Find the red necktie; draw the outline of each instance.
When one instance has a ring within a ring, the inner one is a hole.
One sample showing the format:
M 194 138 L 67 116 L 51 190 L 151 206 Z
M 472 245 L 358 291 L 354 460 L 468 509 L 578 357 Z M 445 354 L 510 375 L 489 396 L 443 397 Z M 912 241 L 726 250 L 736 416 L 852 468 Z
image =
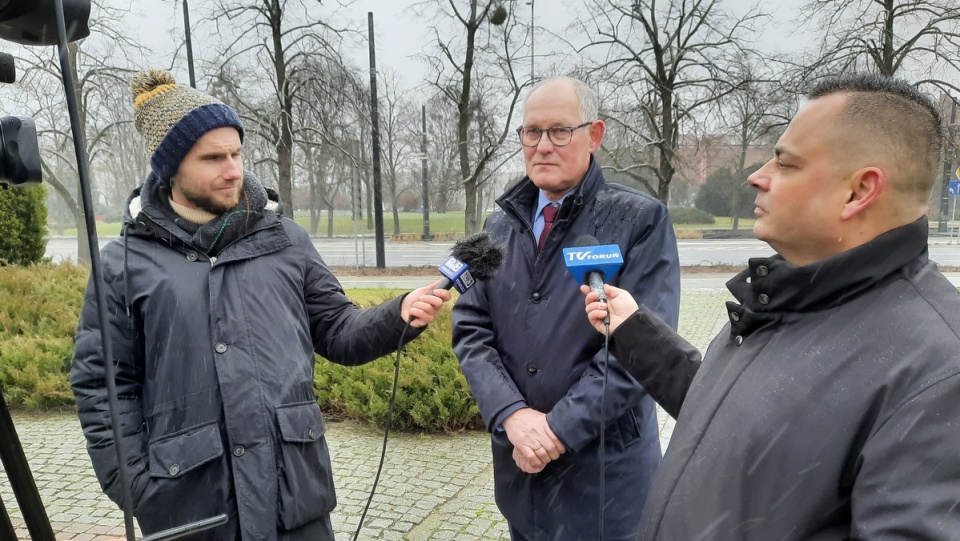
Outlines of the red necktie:
M 538 244 L 538 251 L 542 250 L 549 233 L 552 228 L 557 214 L 559 210 L 559 206 L 555 204 L 550 204 L 543 208 L 542 212 L 544 219 L 544 226 L 539 237 Z

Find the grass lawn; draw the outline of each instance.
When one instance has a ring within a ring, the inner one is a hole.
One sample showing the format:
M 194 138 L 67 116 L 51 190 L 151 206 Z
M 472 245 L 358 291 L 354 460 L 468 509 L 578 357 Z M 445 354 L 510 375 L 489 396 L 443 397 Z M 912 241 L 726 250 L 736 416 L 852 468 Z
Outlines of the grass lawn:
M 714 224 L 674 224 L 675 229 L 732 229 L 733 218 L 729 217 L 716 216 Z M 755 221 L 755 218 L 739 218 L 738 229 L 748 230 L 751 229 Z
M 430 213 L 430 234 L 458 233 L 464 231 L 464 212 Z M 366 229 L 366 219 L 358 223 L 352 221 L 349 213 L 335 213 L 333 220 L 333 236 L 348 236 L 358 232 L 373 234 L 373 228 Z M 419 212 L 400 212 L 399 217 L 401 234 L 421 234 L 423 230 L 423 215 Z M 732 219 L 728 217 L 716 217 L 716 221 L 713 225 L 693 224 L 673 224 L 676 230 L 732 229 Z M 98 235 L 107 238 L 119 236 L 122 224 L 100 222 L 97 227 Z M 384 213 L 384 231 L 387 236 L 394 234 L 393 218 L 391 213 Z M 299 211 L 295 217 L 296 221 L 309 231 L 309 215 Z M 318 236 L 326 236 L 328 224 L 326 216 L 322 216 L 317 232 Z M 739 222 L 739 229 L 749 230 L 756 220 L 741 218 Z M 64 236 L 76 236 L 76 228 L 64 229 Z M 52 233 L 55 229 L 51 227 L 48 231 Z

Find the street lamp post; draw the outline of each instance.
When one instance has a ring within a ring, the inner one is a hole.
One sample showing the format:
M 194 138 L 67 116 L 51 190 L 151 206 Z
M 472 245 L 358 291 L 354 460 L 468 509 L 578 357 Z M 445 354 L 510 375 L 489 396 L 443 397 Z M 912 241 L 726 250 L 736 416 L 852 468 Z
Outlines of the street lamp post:
M 531 84 L 535 79 L 535 69 L 534 65 L 535 53 L 535 33 L 534 29 L 535 13 L 535 0 L 529 0 L 528 3 L 531 9 L 530 34 L 531 47 L 530 62 L 530 74 Z
M 191 35 L 189 13 L 188 0 L 183 0 L 183 11 L 185 31 L 185 40 L 190 86 L 196 88 L 195 74 L 194 67 Z
M 425 104 L 422 107 L 422 129 L 421 152 L 422 176 L 423 233 L 422 240 L 427 241 L 432 240 L 430 229 L 429 206 L 428 170 L 427 159 L 427 134 L 426 111 Z

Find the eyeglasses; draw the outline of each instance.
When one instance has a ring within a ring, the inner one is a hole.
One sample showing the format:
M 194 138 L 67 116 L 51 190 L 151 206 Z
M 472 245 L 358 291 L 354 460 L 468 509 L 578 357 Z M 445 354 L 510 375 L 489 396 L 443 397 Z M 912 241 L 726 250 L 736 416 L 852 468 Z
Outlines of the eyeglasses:
M 516 130 L 522 145 L 528 147 L 537 147 L 544 133 L 546 132 L 550 141 L 554 146 L 561 147 L 568 145 L 571 141 L 575 130 L 591 125 L 594 121 L 589 121 L 576 126 L 560 126 L 547 129 L 521 127 Z

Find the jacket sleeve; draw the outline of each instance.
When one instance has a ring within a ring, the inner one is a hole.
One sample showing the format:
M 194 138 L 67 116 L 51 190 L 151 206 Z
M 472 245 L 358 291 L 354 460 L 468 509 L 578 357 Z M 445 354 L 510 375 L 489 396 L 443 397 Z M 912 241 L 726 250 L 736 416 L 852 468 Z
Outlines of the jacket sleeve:
M 611 348 L 619 363 L 650 395 L 671 417 L 677 418 L 688 390 L 701 364 L 701 353 L 643 305 L 640 309 L 623 322 L 611 337 Z
M 524 398 L 504 366 L 498 351 L 488 308 L 486 284 L 479 282 L 457 300 L 453 310 L 453 348 L 488 430 L 493 431 L 506 415 L 526 405 Z
M 956 539 L 960 528 L 960 512 L 957 507 L 960 496 L 960 455 L 957 451 L 956 429 L 960 424 L 960 375 L 954 373 L 931 384 L 901 406 L 888 419 L 879 419 L 880 427 L 867 439 L 857 460 L 860 469 L 856 474 L 851 499 L 852 519 L 851 538 L 867 540 L 879 539 L 900 540 L 924 539 L 935 540 Z
M 593 357 L 585 373 L 547 415 L 550 427 L 565 445 L 575 450 L 580 450 L 600 435 L 600 424 L 620 418 L 628 409 L 635 406 L 644 391 L 636 380 L 630 377 L 612 354 L 606 372 L 606 389 L 604 390 L 604 360 L 606 353 L 602 348 Z M 648 307 L 659 317 L 673 328 L 677 326 L 679 311 L 679 261 L 675 237 L 668 213 L 664 207 L 659 205 L 654 208 L 646 230 L 626 252 L 622 269 L 613 282 L 619 287 L 628 290 L 639 303 Z
M 103 490 L 113 501 L 122 506 L 122 496 L 115 443 L 109 409 L 101 335 L 94 284 L 92 275 L 87 287 L 75 338 L 75 346 L 70 375 L 70 381 L 77 405 L 79 418 L 95 472 Z M 149 477 L 146 434 L 143 421 L 142 383 L 143 373 L 142 343 L 136 327 L 127 316 L 126 309 L 117 290 L 116 274 L 112 275 L 105 265 L 104 277 L 110 341 L 116 368 L 116 383 L 119 406 L 120 431 L 132 498 L 132 509 L 136 509 Z
M 364 364 L 395 351 L 398 347 L 402 335 L 405 344 L 419 335 L 426 329 L 409 327 L 400 316 L 401 304 L 405 294 L 367 309 L 360 309 L 346 296 L 339 282 L 328 268 L 311 242 L 307 239 L 302 248 L 307 255 L 304 298 L 308 313 L 315 352 L 326 359 L 338 364 L 351 366 Z

